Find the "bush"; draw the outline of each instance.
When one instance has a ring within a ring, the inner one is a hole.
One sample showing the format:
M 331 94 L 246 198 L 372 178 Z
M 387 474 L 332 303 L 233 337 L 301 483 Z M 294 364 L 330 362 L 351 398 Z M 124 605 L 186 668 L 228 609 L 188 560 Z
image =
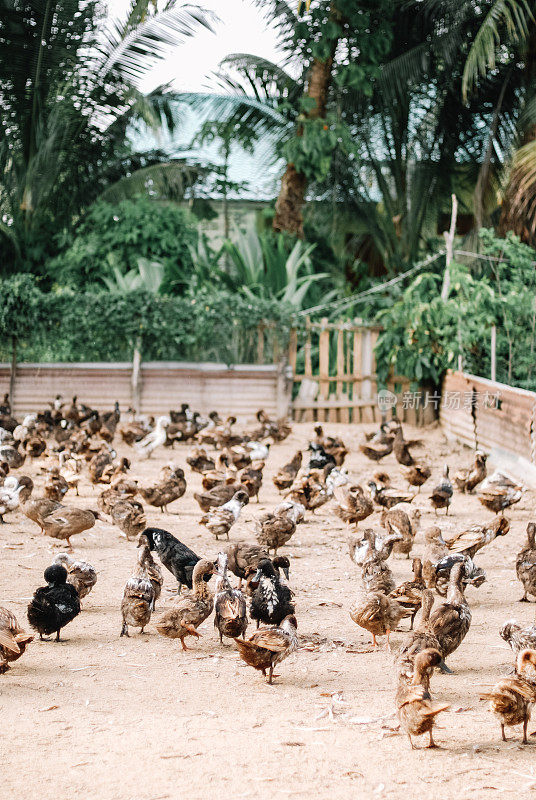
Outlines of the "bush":
M 157 203 L 148 199 L 123 200 L 117 204 L 98 202 L 91 207 L 79 226 L 74 238 L 60 255 L 48 262 L 47 269 L 59 284 L 80 288 L 97 284 L 104 277 L 112 277 L 115 268 L 122 273 L 137 269 L 139 258 L 161 262 L 164 266 L 163 291 L 182 291 L 189 283 L 192 266 L 190 251 L 196 240 L 195 226 L 189 214 L 182 208 L 173 204 Z

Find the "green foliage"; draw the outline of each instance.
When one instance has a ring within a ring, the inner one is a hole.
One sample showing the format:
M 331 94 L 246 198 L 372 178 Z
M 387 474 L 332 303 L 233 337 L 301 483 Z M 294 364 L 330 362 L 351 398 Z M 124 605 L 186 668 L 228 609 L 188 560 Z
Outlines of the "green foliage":
M 288 163 L 293 163 L 297 171 L 305 175 L 309 181 L 324 181 L 329 175 L 333 156 L 336 152 L 342 158 L 354 159 L 357 153 L 355 143 L 347 125 L 339 123 L 333 114 L 326 118 L 309 119 L 302 116 L 298 117 L 300 124 L 300 135 L 292 137 L 283 143 L 280 150 L 282 156 Z
M 136 200 L 125 200 L 117 204 L 111 204 L 100 201 L 92 206 L 78 228 L 76 235 L 67 249 L 47 265 L 50 273 L 59 284 L 75 287 L 85 287 L 103 280 L 117 281 L 117 277 L 133 270 L 139 274 L 140 259 L 158 262 L 163 265 L 162 291 L 178 291 L 189 284 L 192 267 L 190 248 L 195 244 L 196 234 L 192 220 L 185 210 L 174 204 L 159 203 L 141 198 Z
M 490 333 L 492 324 L 497 326 L 497 380 L 530 388 L 536 385 L 534 354 L 536 343 L 536 305 L 534 299 L 536 292 L 536 252 L 512 234 L 501 240 L 488 230 L 483 230 L 481 236 L 485 255 L 489 257 L 470 266 L 451 263 L 451 291 L 445 303 L 441 298 L 443 273 L 421 273 L 391 306 L 378 314 L 377 319 L 385 327 L 378 340 L 376 352 L 381 381 L 385 383 L 389 369 L 416 381 L 438 385 L 447 368 L 457 368 L 457 356 L 462 355 L 464 370 L 487 377 L 490 369 Z
M 23 361 L 126 361 L 132 358 L 134 344 L 140 339 L 143 358 L 149 360 L 220 361 L 230 364 L 255 361 L 257 353 L 257 328 L 261 322 L 279 342 L 281 351 L 285 346 L 292 321 L 292 310 L 290 306 L 275 300 L 241 296 L 224 290 L 203 289 L 180 298 L 139 290 L 122 293 L 99 291 L 76 292 L 68 290 L 52 293 L 40 292 L 31 276 L 24 275 L 0 282 L 0 295 L 4 301 L 0 316 L 0 360 L 9 360 L 11 335 L 17 335 L 19 358 Z M 13 325 L 13 318 L 27 321 Z

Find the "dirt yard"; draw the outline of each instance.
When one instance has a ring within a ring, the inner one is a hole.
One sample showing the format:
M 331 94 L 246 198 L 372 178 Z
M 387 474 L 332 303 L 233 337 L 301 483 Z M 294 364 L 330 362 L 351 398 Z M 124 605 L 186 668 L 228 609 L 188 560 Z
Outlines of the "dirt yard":
M 126 541 L 114 526 L 100 522 L 87 534 L 73 538 L 75 553 L 97 567 L 100 576 L 80 615 L 64 630 L 62 643 L 36 641 L 0 680 L 2 797 L 42 800 L 77 797 L 104 800 L 199 800 L 207 798 L 336 798 L 411 798 L 475 800 L 536 788 L 536 738 L 525 748 L 520 743 L 520 729 L 508 730 L 509 742 L 501 743 L 499 726 L 478 695 L 509 670 L 514 658 L 497 631 L 509 617 L 525 624 L 534 622 L 534 606 L 516 602 L 523 592 L 515 577 L 515 556 L 525 539 L 526 524 L 533 516 L 534 495 L 530 491 L 510 513 L 511 531 L 476 556 L 477 563 L 487 571 L 488 581 L 478 589 L 467 589 L 474 619 L 466 639 L 449 661 L 454 675 L 435 674 L 432 683 L 433 698 L 451 703 L 451 711 L 441 715 L 435 737 L 441 749 L 411 751 L 406 736 L 398 732 L 394 708 L 393 656 L 384 649 L 371 653 L 369 635 L 351 621 L 348 611 L 356 590 L 358 570 L 348 557 L 345 527 L 326 505 L 300 526 L 284 552 L 291 558 L 290 586 L 294 589 L 302 648 L 276 669 L 280 676 L 272 687 L 265 684 L 260 674 L 240 662 L 232 644 L 220 646 L 210 617 L 200 629 L 203 637 L 184 654 L 178 641 L 159 637 L 154 626 L 158 608 L 146 633 L 120 639 L 120 598 L 136 558 L 136 543 Z M 2 562 L 0 599 L 26 626 L 26 605 L 58 546 L 18 512 L 0 527 Z M 150 461 L 135 461 L 130 474 L 148 485 L 171 458 L 186 469 L 188 492 L 163 515 L 147 508 L 148 524 L 167 528 L 201 555 L 216 556 L 219 545 L 198 522 L 201 513 L 192 496 L 201 480 L 184 462 L 189 448 L 183 445 L 172 451 L 160 449 Z M 312 435 L 312 424 L 298 424 L 284 444 L 274 446 L 266 467 L 260 505 L 251 502 L 231 532 L 231 539 L 254 540 L 253 517 L 279 502 L 271 477 Z M 406 429 L 407 436 L 426 436 L 426 456 L 434 466 L 433 477 L 414 502 L 423 511 L 421 531 L 435 520 L 427 495 L 446 460 L 453 469 L 471 462 L 471 451 L 448 445 L 439 429 L 421 431 Z M 357 451 L 365 426 L 326 425 L 324 430 L 341 435 L 351 450 L 345 465 L 352 477 L 364 482 L 375 466 Z M 451 516 L 440 522 L 445 535 L 491 517 L 475 497 L 455 494 Z M 96 490 L 83 478 L 78 499 L 69 491 L 65 503 L 95 508 Z M 411 561 L 390 559 L 398 581 L 409 578 Z M 392 454 L 382 462 L 397 486 L 405 487 Z M 166 570 L 163 602 L 170 602 L 174 579 Z M 17 471 L 35 476 L 43 461 Z M 403 630 L 392 635 L 393 650 L 404 637 Z M 364 522 L 379 530 L 379 514 Z M 413 553 L 423 551 L 420 534 Z

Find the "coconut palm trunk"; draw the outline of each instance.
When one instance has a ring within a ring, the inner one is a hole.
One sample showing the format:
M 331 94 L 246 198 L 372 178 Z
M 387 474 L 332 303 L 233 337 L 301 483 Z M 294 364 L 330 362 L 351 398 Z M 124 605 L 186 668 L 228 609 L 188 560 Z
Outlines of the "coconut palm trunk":
M 286 231 L 301 238 L 304 237 L 302 207 L 304 202 L 307 183 L 305 175 L 297 171 L 293 163 L 288 163 L 282 178 L 279 195 L 276 202 L 273 229 L 277 231 Z M 338 39 L 332 43 L 332 51 L 328 58 L 323 61 L 316 59 L 312 62 L 310 77 L 305 96 L 315 101 L 315 105 L 306 116 L 309 119 L 323 118 L 326 114 L 327 97 L 331 81 L 334 54 L 338 43 Z M 296 135 L 301 137 L 303 130 L 300 125 L 297 130 Z

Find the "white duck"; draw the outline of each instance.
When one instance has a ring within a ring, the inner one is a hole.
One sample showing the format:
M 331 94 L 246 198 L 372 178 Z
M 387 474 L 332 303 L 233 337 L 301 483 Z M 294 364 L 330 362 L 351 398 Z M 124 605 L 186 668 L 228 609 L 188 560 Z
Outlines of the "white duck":
M 9 476 L 5 478 L 3 485 L 0 488 L 0 523 L 4 523 L 3 515 L 18 508 L 19 504 L 19 495 L 23 488 L 23 485 L 19 485 L 17 478 L 13 476 Z
M 144 439 L 134 444 L 135 449 L 146 458 L 149 458 L 154 450 L 166 441 L 166 429 L 171 423 L 169 416 L 162 416 L 158 418 L 156 426 Z

